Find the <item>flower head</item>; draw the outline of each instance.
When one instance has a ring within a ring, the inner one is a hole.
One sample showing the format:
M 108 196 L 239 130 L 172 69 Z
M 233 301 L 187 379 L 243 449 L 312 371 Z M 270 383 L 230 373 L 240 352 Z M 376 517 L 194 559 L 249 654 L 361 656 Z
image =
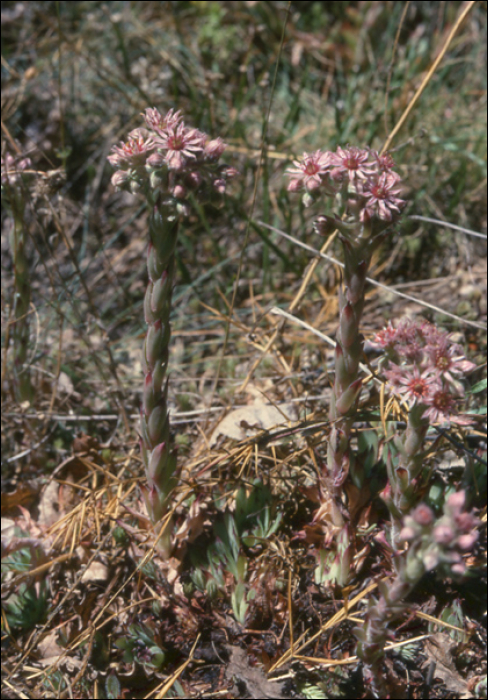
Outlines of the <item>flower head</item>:
M 12 186 L 13 186 L 19 183 L 22 171 L 28 170 L 32 165 L 30 158 L 23 158 L 17 161 L 8 151 L 4 157 L 1 157 L 1 181 L 3 185 L 7 183 Z
M 158 133 L 164 131 L 169 128 L 175 128 L 182 120 L 181 112 L 170 109 L 166 115 L 162 116 L 156 108 L 147 108 L 143 116 L 146 122 L 148 128 Z
M 448 336 L 442 336 L 437 343 L 429 343 L 426 349 L 431 365 L 439 371 L 447 381 L 451 383 L 455 381 L 453 375 L 458 377 L 466 374 L 476 368 L 475 364 L 467 360 L 462 353 L 462 349 L 458 344 L 450 342 Z
M 169 110 L 164 116 L 155 108 L 147 108 L 143 115 L 147 128 L 136 129 L 130 133 L 127 142 L 113 147 L 108 160 L 117 171 L 112 178 L 113 184 L 119 189 L 125 189 L 133 192 L 141 190 L 152 200 L 155 194 L 159 203 L 174 209 L 176 215 L 189 211 L 185 201 L 191 192 L 205 192 L 222 194 L 225 190 L 227 180 L 236 175 L 237 171 L 218 162 L 226 146 L 220 137 L 210 140 L 206 134 L 195 128 L 189 128 L 184 124 L 180 111 Z
M 168 127 L 160 133 L 159 138 L 156 138 L 156 147 L 165 153 L 165 159 L 170 169 L 181 170 L 186 167 L 188 161 L 195 160 L 196 156 L 202 152 L 205 146 L 206 136 L 202 132 L 197 129 L 189 129 L 183 123 L 179 123 L 172 127 Z
M 385 153 L 381 155 L 375 151 L 371 152 L 375 160 L 379 171 L 388 171 L 392 170 L 395 165 L 393 158 L 389 153 Z
M 128 141 L 112 148 L 113 153 L 107 157 L 112 166 L 121 170 L 137 169 L 144 165 L 148 156 L 154 149 L 154 143 L 151 138 L 147 138 L 141 130 L 135 130 L 129 134 Z
M 366 198 L 365 204 L 360 216 L 361 220 L 375 216 L 384 221 L 392 221 L 393 217 L 399 214 L 405 202 L 397 196 L 400 191 L 396 186 L 399 181 L 399 176 L 395 173 L 391 171 L 384 171 L 375 179 L 371 178 L 365 182 L 361 192 Z
M 292 192 L 305 191 L 303 201 L 306 207 L 319 195 L 335 198 L 340 192 L 342 205 L 341 216 L 345 210 L 349 217 L 356 220 L 358 224 L 369 224 L 372 219 L 376 219 L 375 231 L 379 232 L 398 216 L 405 203 L 399 196 L 400 191 L 398 187 L 400 176 L 392 170 L 393 160 L 388 154 L 380 155 L 375 150 L 352 147 L 343 148 L 339 146 L 335 152 L 318 150 L 312 153 L 305 152 L 301 159 L 293 161 L 293 167 L 287 169 L 286 174 L 290 179 L 287 189 Z
M 422 563 L 426 570 L 431 570 L 435 567 L 440 566 L 445 575 L 457 577 L 465 573 L 466 565 L 462 558 L 462 554 L 474 547 L 479 535 L 477 528 L 479 521 L 473 512 L 463 511 L 465 496 L 464 492 L 460 491 L 449 496 L 444 506 L 444 513 L 439 519 L 435 520 L 432 511 L 425 504 L 421 504 L 404 518 L 404 525 L 400 533 L 400 540 L 409 542 L 409 548 L 407 556 L 407 568 L 411 569 L 415 560 Z
M 421 372 L 417 365 L 409 366 L 405 365 L 401 366 L 390 363 L 391 369 L 385 371 L 384 374 L 388 378 L 390 385 L 395 393 L 406 398 L 410 405 L 421 404 L 425 404 L 430 401 L 434 391 L 439 387 L 438 378 L 429 368 Z
M 289 191 L 297 191 L 301 189 L 305 189 L 309 191 L 316 189 L 321 185 L 323 176 L 327 171 L 329 167 L 330 153 L 318 150 L 313 153 L 304 153 L 302 159 L 293 161 L 294 168 L 290 168 L 285 171 L 291 178 L 288 188 Z
M 451 335 L 440 330 L 434 325 L 424 320 L 412 320 L 407 318 L 400 321 L 396 327 L 389 321 L 387 327 L 375 335 L 370 345 L 374 348 L 385 350 L 388 361 L 387 367 L 384 373 L 394 393 L 405 396 L 412 406 L 415 402 L 427 407 L 423 415 L 432 423 L 454 423 L 460 425 L 468 425 L 473 422 L 469 417 L 458 413 L 457 398 L 464 395 L 463 387 L 459 379 L 464 374 L 474 369 L 475 365 L 464 357 L 461 346 L 453 341 Z
M 411 362 L 421 360 L 423 356 L 423 349 L 426 343 L 425 330 L 425 322 L 420 324 L 415 320 L 413 321 L 407 318 L 401 320 L 396 327 L 389 320 L 387 327 L 381 331 L 377 333 L 371 342 L 371 346 L 380 349 L 387 349 L 392 354 Z
M 330 163 L 333 169 L 332 174 L 340 173 L 348 176 L 349 182 L 356 182 L 357 179 L 366 180 L 372 175 L 375 169 L 375 163 L 372 158 L 371 154 L 368 150 L 352 147 L 345 149 L 338 147 L 335 153 L 330 154 Z
M 428 418 L 430 423 L 446 423 L 450 424 L 452 422 L 457 423 L 458 421 L 456 417 L 457 409 L 454 396 L 448 390 L 443 387 L 440 387 L 435 390 L 427 400 L 428 407 L 424 413 L 424 417 Z
M 373 339 L 369 341 L 369 345 L 373 348 L 378 349 L 385 349 L 394 347 L 398 336 L 398 329 L 394 327 L 391 321 L 388 321 L 387 326 L 376 334 Z

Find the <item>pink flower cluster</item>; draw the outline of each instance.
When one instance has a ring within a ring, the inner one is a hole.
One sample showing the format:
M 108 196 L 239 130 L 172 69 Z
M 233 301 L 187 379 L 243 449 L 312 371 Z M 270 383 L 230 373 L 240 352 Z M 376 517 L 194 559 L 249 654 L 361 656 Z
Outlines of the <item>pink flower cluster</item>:
M 32 168 L 32 164 L 30 158 L 23 158 L 17 161 L 10 153 L 6 153 L 5 157 L 1 156 L 1 181 L 2 185 L 7 183 L 12 186 L 18 185 L 22 171 Z
M 356 209 L 359 203 L 359 219 L 364 221 L 374 218 L 390 222 L 397 216 L 406 202 L 398 197 L 400 191 L 398 187 L 401 177 L 392 169 L 394 162 L 390 155 L 379 155 L 375 150 L 350 147 L 345 149 L 338 147 L 335 152 L 318 150 L 312 153 L 304 153 L 301 159 L 293 161 L 293 166 L 285 172 L 291 178 L 287 189 L 292 192 L 305 190 L 304 204 L 308 204 L 315 195 L 322 194 L 334 197 L 340 192 L 346 201 L 349 197 L 354 203 Z
M 416 553 L 420 556 L 427 571 L 430 571 L 441 564 L 448 569 L 448 575 L 461 576 L 466 572 L 466 566 L 461 553 L 471 551 L 479 536 L 476 528 L 479 523 L 478 519 L 473 513 L 464 511 L 465 499 L 464 490 L 449 495 L 445 503 L 443 516 L 436 521 L 432 511 L 426 504 L 422 503 L 415 508 L 404 520 L 404 525 L 400 533 L 400 539 L 410 543 L 411 556 Z
M 147 108 L 144 117 L 147 128 L 139 128 L 131 131 L 126 142 L 112 148 L 112 154 L 108 156 L 109 163 L 117 169 L 112 178 L 112 184 L 119 189 L 136 191 L 142 188 L 147 192 L 160 193 L 173 199 L 175 205 L 184 203 L 188 195 L 204 188 L 221 194 L 225 192 L 227 179 L 236 175 L 237 170 L 217 163 L 226 146 L 221 138 L 210 140 L 206 134 L 194 128 L 188 128 L 184 123 L 180 112 L 170 110 L 164 117 L 156 108 Z
M 476 365 L 465 358 L 461 346 L 452 340 L 452 335 L 441 331 L 434 325 L 424 320 L 403 319 L 395 328 L 390 321 L 386 328 L 378 333 L 370 343 L 372 347 L 384 350 L 387 360 L 387 368 L 383 372 L 393 393 L 406 400 L 410 406 L 417 404 L 425 406 L 424 416 L 432 423 L 456 423 L 462 425 L 471 424 L 469 418 L 457 414 L 457 399 L 464 396 L 464 390 L 459 378 L 476 368 Z

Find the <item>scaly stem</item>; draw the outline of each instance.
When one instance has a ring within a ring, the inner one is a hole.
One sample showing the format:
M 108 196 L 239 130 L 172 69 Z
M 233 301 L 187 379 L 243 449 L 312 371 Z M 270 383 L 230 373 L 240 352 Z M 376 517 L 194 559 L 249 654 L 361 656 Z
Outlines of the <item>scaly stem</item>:
M 294 161 L 294 167 L 287 171 L 291 179 L 288 188 L 292 193 L 305 189 L 303 200 L 306 207 L 321 196 L 331 197 L 338 208 L 338 216 L 320 216 L 315 223 L 316 231 L 327 235 L 337 228 L 344 250 L 344 279 L 339 291 L 339 324 L 335 354 L 335 377 L 330 406 L 331 431 L 328 442 L 327 459 L 319 479 L 321 505 L 314 517 L 314 525 L 323 524 L 325 550 L 319 550 L 318 581 L 332 580 L 344 585 L 349 577 L 348 564 L 352 559 L 352 550 L 348 506 L 344 499 L 344 484 L 354 463 L 350 453 L 350 437 L 362 384 L 359 374 L 359 365 L 363 347 L 363 339 L 359 329 L 364 302 L 364 291 L 367 272 L 374 250 L 383 239 L 383 233 L 398 216 L 404 203 L 398 196 L 399 175 L 392 170 L 393 162 L 389 156 L 381 156 L 374 151 L 352 147 L 345 150 L 339 147 L 335 153 L 318 151 L 304 155 L 302 159 Z M 355 474 L 355 486 L 361 487 L 361 468 Z
M 437 570 L 439 575 L 460 580 L 467 570 L 462 555 L 471 550 L 478 538 L 477 527 L 480 523 L 474 513 L 464 511 L 465 493 L 461 491 L 450 495 L 444 505 L 444 514 L 436 521 L 432 510 L 422 502 L 404 518 L 398 537 L 400 543 L 408 542 L 408 548 L 393 559 L 395 572 L 392 578 L 380 582 L 378 586 L 379 599 L 370 599 L 363 626 L 354 628 L 354 632 L 358 640 L 357 653 L 363 664 L 363 675 L 376 698 L 388 697 L 382 664 L 386 642 L 392 633 L 388 627 L 408 609 L 406 599 L 427 571 Z
M 141 416 L 141 449 L 147 477 L 147 486 L 143 487 L 143 493 L 150 518 L 153 523 L 158 523 L 166 515 L 170 494 L 176 485 L 178 477 L 176 454 L 171 434 L 167 402 L 167 374 L 169 346 L 171 332 L 170 321 L 171 302 L 175 265 L 175 251 L 178 229 L 178 220 L 171 221 L 163 207 L 155 207 L 149 221 L 150 244 L 148 249 L 147 264 L 149 281 L 144 302 L 145 319 L 148 327 L 143 350 L 143 366 L 145 378 Z M 159 543 L 164 544 L 164 536 Z
M 168 383 L 167 374 L 170 335 L 170 317 L 175 268 L 175 254 L 179 221 L 189 213 L 193 196 L 207 199 L 213 194 L 224 194 L 227 179 L 237 174 L 235 170 L 218 162 L 226 146 L 220 138 L 212 140 L 203 132 L 186 127 L 179 112 L 170 111 L 163 117 L 156 108 L 148 108 L 144 116 L 147 128 L 137 129 L 130 133 L 128 141 L 112 148 L 113 153 L 107 159 L 116 170 L 111 181 L 118 189 L 144 193 L 150 209 L 149 222 L 149 245 L 147 258 L 148 284 L 144 302 L 144 311 L 147 328 L 143 354 L 143 366 L 145 377 L 141 415 L 141 450 L 148 483 L 142 489 L 150 521 L 155 525 L 166 522 L 158 542 L 159 550 L 166 559 L 171 556 L 173 546 L 172 521 L 169 516 L 171 495 L 178 482 L 180 472 L 177 466 L 176 452 L 171 434 L 167 402 Z
M 14 308 L 14 316 L 15 322 L 13 334 L 15 390 L 18 401 L 31 401 L 33 397 L 33 390 L 27 358 L 29 343 L 29 317 L 30 295 L 30 283 L 27 259 L 25 255 L 25 238 L 24 223 L 21 217 L 14 215 L 14 227 L 12 248 L 14 263 L 14 293 L 15 297 Z
M 14 359 L 13 373 L 15 394 L 18 401 L 32 401 L 34 392 L 32 387 L 30 370 L 27 361 L 27 357 L 29 346 L 29 310 L 31 294 L 29 271 L 26 253 L 25 204 L 24 187 L 26 183 L 32 176 L 30 159 L 25 158 L 17 162 L 8 152 L 2 159 L 2 200 L 10 205 L 14 223 L 10 238 L 10 246 L 12 254 L 14 270 L 14 296 L 13 313 L 14 319 L 12 336 Z

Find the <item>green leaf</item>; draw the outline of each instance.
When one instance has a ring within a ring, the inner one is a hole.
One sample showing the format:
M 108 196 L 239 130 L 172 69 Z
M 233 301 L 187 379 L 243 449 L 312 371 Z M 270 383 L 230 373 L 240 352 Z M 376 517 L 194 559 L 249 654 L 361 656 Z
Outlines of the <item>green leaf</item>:
M 481 380 L 476 384 L 469 390 L 466 393 L 474 394 L 483 392 L 487 390 L 488 380 L 487 378 L 485 378 Z
M 121 687 L 117 677 L 115 674 L 110 674 L 106 681 L 106 696 L 108 700 L 117 700 L 120 696 Z
M 18 593 L 13 594 L 9 597 L 4 605 L 8 623 L 10 627 L 26 630 L 33 628 L 37 624 L 42 623 L 46 617 L 47 613 L 48 595 L 48 588 L 46 582 L 42 582 L 38 593 L 35 587 L 27 587 L 26 584 L 20 584 Z
M 149 663 L 153 667 L 158 670 L 162 668 L 166 661 L 166 656 L 164 652 L 157 646 L 153 646 L 148 649 L 152 653 L 152 657 Z
M 237 573 L 237 577 L 236 577 L 238 582 L 243 582 L 245 579 L 247 571 L 247 559 L 243 556 L 239 556 L 237 563 L 236 569 Z
M 327 699 L 327 694 L 318 686 L 314 685 L 311 683 L 304 682 L 298 686 L 300 691 L 308 700 L 314 700 Z
M 245 587 L 243 583 L 238 583 L 234 591 L 231 596 L 232 608 L 236 619 L 240 624 L 244 625 L 248 606 L 245 595 Z

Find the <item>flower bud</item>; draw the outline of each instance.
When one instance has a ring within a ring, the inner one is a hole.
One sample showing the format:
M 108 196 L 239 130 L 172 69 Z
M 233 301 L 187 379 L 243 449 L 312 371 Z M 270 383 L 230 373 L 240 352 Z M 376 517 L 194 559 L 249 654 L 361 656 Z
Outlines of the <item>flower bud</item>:
M 287 186 L 287 191 L 293 192 L 297 192 L 301 190 L 302 188 L 302 181 L 297 179 L 293 179 L 295 180 L 290 180 L 290 181 Z
M 204 149 L 204 155 L 210 160 L 217 160 L 221 156 L 225 149 L 226 145 L 219 136 L 218 138 L 212 140 L 207 142 Z
M 434 520 L 434 515 L 431 509 L 426 504 L 422 503 L 415 508 L 416 509 L 412 512 L 411 516 L 417 524 L 423 527 L 426 527 L 432 524 Z
M 184 170 L 186 164 L 186 160 L 183 156 L 181 152 L 178 151 L 173 153 L 170 157 L 167 157 L 168 166 L 171 170 L 180 171 Z
M 423 559 L 423 563 L 427 571 L 431 571 L 436 567 L 439 562 L 440 554 L 439 550 L 435 548 L 431 548 L 424 552 Z
M 131 177 L 130 181 L 129 182 L 129 187 L 130 191 L 132 194 L 136 194 L 140 191 L 141 187 L 140 183 Z
M 149 181 L 151 190 L 155 191 L 156 190 L 162 189 L 163 184 L 163 180 L 158 172 L 159 171 L 153 171 L 150 175 Z
M 224 194 L 226 189 L 226 184 L 225 180 L 221 179 L 216 179 L 213 183 L 213 188 L 220 194 Z
M 446 506 L 445 510 L 453 515 L 461 511 L 464 506 L 465 502 L 465 494 L 463 490 L 456 492 L 452 493 L 448 498 L 446 502 Z
M 480 533 L 476 532 L 470 532 L 472 533 L 465 534 L 458 537 L 457 543 L 460 549 L 464 551 L 470 550 L 474 545 L 478 539 Z
M 162 153 L 158 152 L 154 152 L 147 158 L 146 165 L 146 169 L 150 170 L 151 169 L 159 169 L 166 165 L 165 157 Z
M 113 174 L 111 178 L 111 182 L 113 186 L 120 190 L 125 189 L 129 186 L 130 177 L 126 171 L 118 170 Z
M 185 179 L 186 182 L 191 189 L 195 190 L 203 183 L 203 178 L 200 172 L 196 171 L 191 171 L 193 172 L 188 173 Z
M 452 543 L 454 539 L 455 535 L 451 527 L 446 524 L 440 524 L 434 528 L 433 535 L 435 541 L 439 544 L 444 545 L 448 545 Z
M 231 179 L 239 175 L 240 174 L 238 170 L 234 167 L 230 167 L 226 166 L 222 169 L 222 173 L 225 174 L 226 179 Z
M 455 576 L 462 576 L 465 574 L 466 570 L 466 566 L 464 562 L 465 561 L 458 562 L 460 563 L 454 564 L 451 568 L 451 573 Z
M 404 526 L 400 532 L 399 534 L 399 538 L 398 538 L 400 542 L 405 541 L 409 541 L 413 540 L 416 534 L 415 530 L 410 526 Z

